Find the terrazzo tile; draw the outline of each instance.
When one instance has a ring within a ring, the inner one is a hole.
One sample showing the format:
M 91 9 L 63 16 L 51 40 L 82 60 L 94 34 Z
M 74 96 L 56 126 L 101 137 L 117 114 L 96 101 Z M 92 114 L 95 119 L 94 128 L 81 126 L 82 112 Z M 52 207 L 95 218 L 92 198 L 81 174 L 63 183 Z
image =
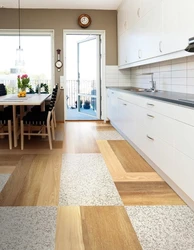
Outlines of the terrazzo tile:
M 115 186 L 101 154 L 94 153 L 96 154 L 64 154 L 63 157 L 61 178 L 60 187 L 60 192 L 59 205 L 67 205 L 90 206 L 94 205 L 98 206 L 109 205 L 123 205 L 117 190 Z
M 0 207 L 0 249 L 3 250 L 50 250 L 54 250 L 55 248 L 56 219 L 57 215 L 57 207 Z
M 96 131 L 94 132 L 94 136 L 96 140 L 124 140 L 124 139 L 118 132 L 113 130 L 114 131 Z
M 0 193 L 8 180 L 10 176 L 10 174 L 0 174 Z
M 194 213 L 189 207 L 185 206 L 130 206 L 126 208 L 129 217 L 136 232 L 143 249 L 144 250 L 151 250 L 155 249 L 160 250 L 194 250 Z

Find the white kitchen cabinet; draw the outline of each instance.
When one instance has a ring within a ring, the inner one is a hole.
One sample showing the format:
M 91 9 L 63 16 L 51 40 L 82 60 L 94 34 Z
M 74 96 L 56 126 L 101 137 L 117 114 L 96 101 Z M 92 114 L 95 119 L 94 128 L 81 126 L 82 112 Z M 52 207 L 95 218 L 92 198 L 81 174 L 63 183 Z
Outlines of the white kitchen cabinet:
M 118 62 L 120 66 L 126 65 L 128 62 L 128 52 L 127 54 L 128 47 L 127 38 L 128 40 L 127 32 L 123 33 L 118 37 Z
M 169 178 L 175 185 L 175 189 L 178 186 L 187 196 L 186 200 L 190 198 L 192 203 L 194 200 L 194 184 L 193 180 L 194 172 L 194 150 L 193 146 L 194 136 L 194 109 L 181 106 L 145 97 L 120 92 L 117 96 L 118 100 L 117 119 L 117 123 L 116 127 L 132 142 Z
M 111 121 L 112 122 L 116 125 L 117 125 L 118 121 L 118 95 L 119 95 L 118 91 L 114 91 L 110 89 L 108 89 L 107 92 L 107 116 Z
M 194 19 L 194 1 L 192 0 L 188 0 L 182 1 L 184 0 L 179 0 L 181 3 L 179 13 L 180 13 L 179 26 L 179 39 L 181 39 L 183 43 L 183 38 L 185 42 L 184 46 L 188 44 L 188 38 L 190 38 L 194 36 L 194 31 L 193 27 Z
M 149 0 L 125 0 L 125 14 L 122 16 L 122 9 L 118 16 L 124 17 L 125 21 L 120 22 L 126 24 L 122 26 L 120 33 L 120 24 L 118 27 L 118 35 L 124 31 L 127 32 L 126 41 L 127 46 L 119 46 L 118 51 L 120 55 L 124 54 L 120 51 L 124 50 L 127 55 L 125 59 L 127 63 L 121 64 L 124 60 L 119 60 L 119 66 L 122 68 L 127 68 L 153 62 L 166 60 L 189 55 L 191 55 L 184 51 L 188 43 L 188 39 L 194 36 L 192 25 L 194 21 L 193 8 L 194 10 L 194 1 L 192 0 Z
M 125 32 L 128 28 L 127 18 L 128 4 L 128 0 L 124 0 L 119 7 L 117 14 L 117 21 L 118 33 L 118 37 Z
M 174 137 L 175 143 L 174 141 L 175 147 L 175 148 L 189 157 L 193 159 L 194 159 L 194 127 L 185 123 L 176 121 L 174 124 Z M 193 112 L 194 114 L 194 111 Z
M 133 142 L 135 141 L 136 127 L 136 118 L 135 120 L 136 112 L 135 105 L 131 103 L 121 99 L 119 99 L 118 102 L 119 117 L 119 121 L 118 128 Z
M 182 4 L 182 0 L 163 0 L 162 3 L 162 31 L 161 46 L 161 52 L 162 54 L 166 54 L 182 50 L 187 46 L 188 42 L 188 37 L 189 36 L 185 35 L 185 32 L 188 28 L 189 22 L 185 20 L 187 19 L 186 17 L 188 12 L 184 12 L 184 7 L 183 5 L 188 5 L 186 4 L 187 0 Z M 182 24 L 183 22 L 184 26 Z M 186 7 L 189 8 L 191 7 Z
M 172 169 L 171 167 L 171 173 L 169 173 L 169 177 L 183 190 L 194 202 L 194 184 L 193 180 L 194 172 L 194 160 L 184 154 L 178 150 L 175 149 L 174 154 L 174 164 Z
M 141 1 L 142 0 L 128 0 L 127 3 L 127 15 L 128 29 L 130 29 L 139 21 L 140 17 Z

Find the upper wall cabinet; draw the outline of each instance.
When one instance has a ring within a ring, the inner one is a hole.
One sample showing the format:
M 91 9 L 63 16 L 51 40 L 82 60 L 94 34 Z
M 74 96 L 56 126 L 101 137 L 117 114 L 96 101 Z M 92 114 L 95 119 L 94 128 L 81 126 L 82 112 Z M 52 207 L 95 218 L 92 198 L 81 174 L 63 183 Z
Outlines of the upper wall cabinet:
M 120 41 L 118 50 L 119 54 L 119 58 L 124 58 L 119 60 L 119 64 L 120 68 L 125 68 L 158 61 L 160 61 L 174 58 L 175 54 L 174 52 L 181 52 L 181 56 L 187 56 L 188 54 L 184 50 L 188 43 L 188 38 L 194 36 L 194 32 L 191 25 L 194 21 L 193 9 L 194 9 L 194 0 L 187 0 L 184 2 L 181 0 L 125 0 L 118 11 L 118 24 L 121 22 L 122 10 L 125 10 L 125 36 L 120 37 L 120 26 L 118 25 L 118 38 Z M 125 46 L 120 45 L 125 43 Z M 123 38 L 126 40 L 122 42 Z M 164 57 L 170 55 L 170 57 Z

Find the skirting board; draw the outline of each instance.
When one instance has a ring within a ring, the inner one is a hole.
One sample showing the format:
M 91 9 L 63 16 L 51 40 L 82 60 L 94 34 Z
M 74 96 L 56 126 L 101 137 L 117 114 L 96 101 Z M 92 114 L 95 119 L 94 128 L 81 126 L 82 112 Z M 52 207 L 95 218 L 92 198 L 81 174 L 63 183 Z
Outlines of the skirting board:
M 144 152 L 140 149 L 125 135 L 112 123 L 111 124 L 130 144 L 150 165 L 167 183 L 182 199 L 194 212 L 194 202 L 180 187 L 165 174 L 157 165 L 150 160 Z

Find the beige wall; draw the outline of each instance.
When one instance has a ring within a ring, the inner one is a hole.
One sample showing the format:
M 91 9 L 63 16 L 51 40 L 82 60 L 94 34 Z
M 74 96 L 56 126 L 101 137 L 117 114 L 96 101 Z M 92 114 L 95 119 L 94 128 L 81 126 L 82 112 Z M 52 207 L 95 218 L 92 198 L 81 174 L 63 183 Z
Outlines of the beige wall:
M 55 33 L 55 50 L 59 48 L 62 50 L 63 46 L 63 29 L 81 29 L 77 23 L 77 19 L 80 14 L 85 13 L 89 14 L 92 19 L 92 24 L 86 29 L 97 30 L 106 30 L 106 65 L 117 65 L 117 11 L 87 10 L 54 10 L 27 9 L 21 9 L 21 29 L 53 29 Z M 0 29 L 18 29 L 18 9 L 0 9 Z M 57 106 L 57 120 L 61 121 L 64 120 L 64 96 L 62 92 Z M 57 72 L 55 68 L 55 81 L 59 82 L 60 75 L 63 75 L 63 68 L 61 72 Z M 61 53 L 63 54 L 63 50 Z M 56 52 L 55 55 L 56 58 Z

